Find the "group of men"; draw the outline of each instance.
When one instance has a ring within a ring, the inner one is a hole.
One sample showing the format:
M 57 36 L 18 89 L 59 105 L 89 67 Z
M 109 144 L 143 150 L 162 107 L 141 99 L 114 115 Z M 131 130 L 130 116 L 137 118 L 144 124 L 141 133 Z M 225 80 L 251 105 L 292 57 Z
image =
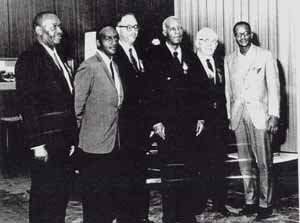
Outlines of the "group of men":
M 195 41 L 196 53 L 182 45 L 184 31 L 178 18 L 171 16 L 163 20 L 162 31 L 164 38 L 157 46 L 152 47 L 146 52 L 135 45 L 139 30 L 139 25 L 134 14 L 129 13 L 121 16 L 115 26 L 107 26 L 96 32 L 97 51 L 95 55 L 82 62 L 76 72 L 74 78 L 62 55 L 58 53 L 56 48 L 60 44 L 63 34 L 60 20 L 53 12 L 41 12 L 34 18 L 33 28 L 38 40 L 31 48 L 20 55 L 16 65 L 16 84 L 19 110 L 22 116 L 28 146 L 33 154 L 31 170 L 30 211 L 30 223 L 63 223 L 74 174 L 74 167 L 79 170 L 79 181 L 83 210 L 83 219 L 85 223 L 105 222 L 110 223 L 116 218 L 119 223 L 148 223 L 149 192 L 145 183 L 147 170 L 145 152 L 149 146 L 149 136 L 151 132 L 158 137 L 159 153 L 162 163 L 162 177 L 169 180 L 177 170 L 169 171 L 170 163 L 183 163 L 183 175 L 196 179 L 200 176 L 204 181 L 190 181 L 167 185 L 162 189 L 163 209 L 163 222 L 168 223 L 180 222 L 185 223 L 196 222 L 194 212 L 197 208 L 197 203 L 204 194 L 198 194 L 199 185 L 204 183 L 210 192 L 214 210 L 225 216 L 233 215 L 225 208 L 226 190 L 224 177 L 225 145 L 226 132 L 229 127 L 236 133 L 241 172 L 244 176 L 245 200 L 246 204 L 239 214 L 250 215 L 258 212 L 257 219 L 268 218 L 272 213 L 272 162 L 271 143 L 272 135 L 277 132 L 279 115 L 279 84 L 276 64 L 270 52 L 252 44 L 252 32 L 249 24 L 245 22 L 236 23 L 233 30 L 239 49 L 224 59 L 214 54 L 218 44 L 218 35 L 211 28 L 202 28 L 197 34 Z

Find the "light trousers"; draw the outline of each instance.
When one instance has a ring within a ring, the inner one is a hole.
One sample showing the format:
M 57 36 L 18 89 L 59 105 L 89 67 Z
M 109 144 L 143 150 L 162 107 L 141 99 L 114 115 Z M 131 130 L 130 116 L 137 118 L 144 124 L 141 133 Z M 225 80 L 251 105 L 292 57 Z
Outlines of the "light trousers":
M 247 111 L 245 107 L 241 120 L 238 127 L 235 131 L 236 140 L 237 144 L 240 170 L 243 177 L 245 200 L 246 204 L 250 205 L 258 203 L 259 207 L 266 208 L 272 206 L 273 181 L 272 176 L 272 166 L 273 158 L 271 148 L 271 142 L 272 138 L 270 133 L 269 133 L 264 129 L 259 129 L 255 128 Z

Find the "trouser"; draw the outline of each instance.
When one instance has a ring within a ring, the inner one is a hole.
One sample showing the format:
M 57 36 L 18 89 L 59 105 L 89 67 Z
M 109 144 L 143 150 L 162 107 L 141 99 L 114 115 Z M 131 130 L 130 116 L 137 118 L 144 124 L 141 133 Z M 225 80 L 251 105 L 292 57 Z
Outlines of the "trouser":
M 131 223 L 140 222 L 144 219 L 148 219 L 149 205 L 150 196 L 149 195 L 149 189 L 146 184 L 146 176 L 147 170 L 145 152 L 141 150 L 135 150 L 133 151 L 121 151 L 118 157 L 119 157 L 118 161 L 120 165 L 120 182 L 118 190 L 118 198 L 117 214 L 118 222 L 123 223 Z
M 225 162 L 225 148 L 226 150 L 225 142 L 225 138 L 226 130 L 225 132 L 224 122 L 221 120 L 217 120 L 208 124 L 205 128 L 201 134 L 199 138 L 199 142 L 197 151 L 199 159 L 199 167 L 201 175 L 205 180 L 206 185 L 205 188 L 206 193 L 204 194 L 212 199 L 214 209 L 222 209 L 225 204 L 227 189 L 227 183 L 225 180 L 226 171 Z
M 107 154 L 93 154 L 89 153 L 81 152 L 80 158 L 81 162 L 80 174 L 79 179 L 79 186 L 81 194 L 82 199 L 83 215 L 83 223 L 94 223 L 98 222 L 105 223 L 111 223 L 115 217 L 115 213 L 114 208 L 116 196 L 117 186 L 119 181 L 118 172 L 118 164 L 116 161 L 116 156 L 114 152 Z
M 246 204 L 252 205 L 258 202 L 260 207 L 266 208 L 271 206 L 272 204 L 273 181 L 272 178 L 272 165 L 271 136 L 265 129 L 258 129 L 254 126 L 248 113 L 246 109 L 245 109 L 238 127 L 235 131 L 235 133 L 238 151 L 240 171 L 243 176 L 245 199 Z
M 69 158 L 67 152 L 61 152 L 60 154 L 56 154 L 56 157 L 52 157 L 51 153 L 47 162 L 36 160 L 32 160 L 31 173 L 31 185 L 29 207 L 29 219 L 30 223 L 65 223 L 65 214 L 69 196 L 70 191 L 73 179 L 73 174 L 71 170 L 68 165 L 68 160 Z

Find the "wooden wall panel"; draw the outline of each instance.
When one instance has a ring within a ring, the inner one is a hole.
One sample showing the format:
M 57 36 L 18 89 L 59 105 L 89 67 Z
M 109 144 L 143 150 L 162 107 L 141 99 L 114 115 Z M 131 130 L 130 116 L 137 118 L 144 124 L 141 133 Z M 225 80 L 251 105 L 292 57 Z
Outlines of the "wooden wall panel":
M 44 11 L 54 11 L 54 5 L 52 0 L 32 0 L 28 1 L 18 0 L 8 0 L 9 21 L 10 33 L 10 56 L 17 56 L 32 44 L 34 40 L 34 36 L 32 28 L 32 21 L 37 12 Z
M 0 57 L 5 57 L 9 56 L 9 47 L 10 49 L 9 40 L 9 27 L 8 12 L 8 8 L 7 1 L 9 0 L 0 0 L 0 36 L 1 34 L 0 43 Z
M 75 58 L 75 67 L 83 60 L 84 39 L 84 32 L 98 29 L 106 25 L 114 25 L 117 15 L 122 14 L 129 11 L 135 13 L 142 27 L 140 36 L 143 41 L 148 43 L 151 38 L 160 34 L 162 20 L 167 16 L 174 14 L 174 4 L 173 0 L 114 0 L 25 0 L 0 0 L 0 23 L 1 27 L 0 52 L 0 56 L 11 57 L 16 57 L 31 45 L 35 39 L 32 27 L 32 21 L 35 15 L 41 11 L 55 11 L 62 21 L 63 27 L 65 31 L 64 48 L 70 57 Z

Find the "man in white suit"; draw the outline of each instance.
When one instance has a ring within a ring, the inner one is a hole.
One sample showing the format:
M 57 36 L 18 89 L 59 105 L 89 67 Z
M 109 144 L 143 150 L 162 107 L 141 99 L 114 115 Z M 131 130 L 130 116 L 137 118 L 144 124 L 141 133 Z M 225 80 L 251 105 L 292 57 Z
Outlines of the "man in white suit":
M 264 219 L 269 217 L 272 213 L 272 193 L 273 189 L 272 176 L 272 153 L 271 148 L 272 136 L 278 131 L 280 95 L 280 90 L 278 72 L 276 62 L 271 52 L 254 45 L 251 42 L 253 36 L 250 25 L 246 22 L 242 21 L 235 24 L 233 30 L 239 49 L 231 54 L 225 57 L 225 89 L 226 93 L 228 117 L 230 121 L 230 127 L 235 133 L 237 144 L 239 159 L 239 166 L 244 179 L 245 207 L 240 211 L 240 215 L 250 215 L 258 212 L 256 219 Z

